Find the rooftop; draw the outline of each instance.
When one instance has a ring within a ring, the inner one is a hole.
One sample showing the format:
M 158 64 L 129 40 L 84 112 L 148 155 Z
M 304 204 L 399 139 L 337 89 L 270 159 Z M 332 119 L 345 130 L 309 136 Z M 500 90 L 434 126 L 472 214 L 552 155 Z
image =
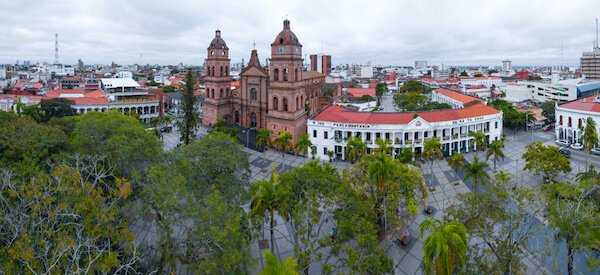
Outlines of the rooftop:
M 339 106 L 329 106 L 310 120 L 344 123 L 365 124 L 407 124 L 413 120 L 413 116 L 416 114 L 426 121 L 431 122 L 453 121 L 462 119 L 497 114 L 501 111 L 480 103 L 476 103 L 461 109 L 441 110 L 430 111 L 412 112 L 382 113 L 383 112 L 360 112 Z
M 457 92 L 446 89 L 436 89 L 435 92 L 436 92 L 450 98 L 465 104 L 475 101 L 482 101 L 481 99 L 473 97 Z
M 570 109 L 582 111 L 596 112 L 600 112 L 600 96 L 598 95 L 594 95 L 586 97 L 585 97 L 559 105 L 560 108 Z
M 102 78 L 101 81 L 104 87 L 109 89 L 112 88 L 128 88 L 132 87 L 136 88 L 141 86 L 136 82 L 136 81 L 131 78 Z
M 370 95 L 368 96 L 375 97 L 376 95 L 376 89 L 374 88 L 348 88 L 347 91 L 347 93 L 351 94 L 353 98 L 354 97 L 359 98 L 365 95 Z

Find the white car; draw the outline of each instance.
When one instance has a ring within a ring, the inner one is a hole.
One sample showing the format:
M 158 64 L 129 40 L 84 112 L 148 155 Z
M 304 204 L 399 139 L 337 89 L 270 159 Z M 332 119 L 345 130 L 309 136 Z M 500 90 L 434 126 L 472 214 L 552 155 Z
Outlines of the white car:
M 591 149 L 591 153 L 593 154 L 600 155 L 600 148 L 598 147 L 594 147 Z
M 575 143 L 571 145 L 570 144 L 570 148 L 577 150 L 581 150 L 583 149 L 583 145 L 579 143 Z
M 563 146 L 567 146 L 568 147 L 570 145 L 569 141 L 565 140 L 556 140 L 556 144 Z

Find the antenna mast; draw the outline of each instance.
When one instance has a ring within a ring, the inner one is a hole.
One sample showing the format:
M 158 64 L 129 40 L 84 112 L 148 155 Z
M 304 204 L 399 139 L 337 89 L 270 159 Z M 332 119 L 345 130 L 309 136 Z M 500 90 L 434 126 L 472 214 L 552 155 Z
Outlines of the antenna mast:
M 596 40 L 595 44 L 596 46 L 595 45 L 596 48 L 599 47 L 598 42 L 598 18 L 596 18 Z
M 55 33 L 55 51 L 54 64 L 59 64 L 58 46 L 58 35 L 59 34 Z

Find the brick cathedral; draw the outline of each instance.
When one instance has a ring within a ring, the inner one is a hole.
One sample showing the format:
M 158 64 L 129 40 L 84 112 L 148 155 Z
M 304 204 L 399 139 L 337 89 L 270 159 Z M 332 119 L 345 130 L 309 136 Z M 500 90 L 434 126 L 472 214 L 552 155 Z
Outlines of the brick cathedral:
M 232 91 L 230 72 L 230 60 L 228 56 L 229 49 L 221 36 L 221 32 L 217 30 L 214 38 L 209 45 L 207 58 L 205 62 L 205 80 L 206 94 L 203 106 L 203 125 L 213 125 L 219 117 L 229 122 L 247 128 L 253 127 L 271 129 L 274 137 L 281 131 L 286 131 L 292 134 L 294 143 L 300 135 L 306 133 L 306 124 L 308 116 L 318 111 L 322 85 L 325 81 L 325 75 L 315 72 L 303 72 L 302 46 L 297 37 L 290 29 L 290 21 L 286 19 L 283 23 L 283 30 L 276 36 L 275 40 L 271 45 L 271 57 L 266 67 L 261 66 L 257 51 L 253 49 L 248 64 L 240 71 L 240 88 Z

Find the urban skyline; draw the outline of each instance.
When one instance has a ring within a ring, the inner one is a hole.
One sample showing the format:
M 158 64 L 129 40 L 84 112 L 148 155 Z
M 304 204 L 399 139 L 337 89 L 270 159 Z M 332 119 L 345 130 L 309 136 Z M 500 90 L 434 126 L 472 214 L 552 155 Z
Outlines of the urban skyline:
M 323 53 L 333 56 L 333 65 L 351 63 L 371 63 L 377 65 L 411 65 L 416 60 L 428 60 L 430 64 L 446 64 L 450 66 L 479 65 L 499 65 L 501 60 L 510 58 L 515 66 L 529 65 L 536 66 L 577 66 L 582 52 L 591 50 L 595 35 L 594 23 L 600 3 L 577 1 L 564 6 L 558 1 L 541 1 L 489 3 L 466 1 L 425 3 L 409 1 L 378 1 L 370 5 L 355 1 L 324 3 L 313 1 L 295 1 L 288 3 L 261 1 L 249 3 L 230 1 L 211 3 L 180 2 L 176 4 L 159 1 L 148 2 L 130 1 L 123 3 L 118 2 L 64 1 L 57 3 L 41 3 L 29 1 L 28 18 L 12 11 L 28 6 L 27 2 L 5 3 L 6 8 L 0 13 L 4 18 L 0 32 L 4 38 L 0 43 L 0 63 L 28 60 L 32 62 L 54 62 L 54 34 L 59 33 L 60 61 L 66 64 L 75 64 L 79 58 L 87 64 L 108 64 L 114 62 L 121 64 L 183 64 L 200 65 L 205 61 L 203 55 L 215 29 L 219 28 L 230 46 L 232 62 L 240 62 L 242 58 L 247 58 L 255 42 L 259 56 L 268 56 L 271 34 L 278 30 L 281 20 L 288 16 L 301 39 L 304 54 Z

